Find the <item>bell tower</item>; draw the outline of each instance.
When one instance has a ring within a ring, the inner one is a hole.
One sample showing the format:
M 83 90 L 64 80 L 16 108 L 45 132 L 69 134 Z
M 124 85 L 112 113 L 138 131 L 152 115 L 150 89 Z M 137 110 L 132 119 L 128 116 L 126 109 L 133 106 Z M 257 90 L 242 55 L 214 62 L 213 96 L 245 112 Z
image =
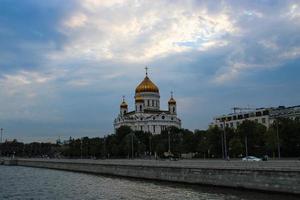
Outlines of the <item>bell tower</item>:
M 168 109 L 170 113 L 171 114 L 176 115 L 177 113 L 176 106 L 176 102 L 174 98 L 173 97 L 173 92 L 171 92 L 171 96 L 168 102 Z

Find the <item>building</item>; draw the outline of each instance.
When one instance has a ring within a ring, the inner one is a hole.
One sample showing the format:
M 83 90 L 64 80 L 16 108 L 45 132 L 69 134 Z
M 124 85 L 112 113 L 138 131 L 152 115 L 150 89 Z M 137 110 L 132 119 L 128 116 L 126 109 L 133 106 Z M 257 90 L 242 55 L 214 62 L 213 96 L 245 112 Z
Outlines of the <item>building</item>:
M 272 123 L 278 118 L 285 118 L 296 119 L 298 116 L 300 119 L 300 105 L 296 106 L 288 107 L 280 106 L 276 108 L 272 107 L 268 108 L 257 108 L 253 109 L 247 108 L 234 108 L 234 113 L 232 113 L 215 117 L 213 122 L 209 125 L 212 126 L 218 126 L 219 128 L 223 128 L 224 126 L 233 128 L 237 128 L 244 120 L 250 120 L 265 125 L 268 129 Z M 238 110 L 240 112 L 235 112 Z
M 115 130 L 122 126 L 128 126 L 134 130 L 138 130 L 148 132 L 155 134 L 159 134 L 168 127 L 175 126 L 173 127 L 181 128 L 181 120 L 177 116 L 177 105 L 172 93 L 170 98 L 168 102 L 168 110 L 160 110 L 160 97 L 159 88 L 152 82 L 148 76 L 147 69 L 146 67 L 146 75 L 143 81 L 136 87 L 135 92 L 135 110 L 131 111 L 128 111 L 128 105 L 126 102 L 124 96 L 120 106 L 120 112 L 118 116 L 114 121 L 114 126 Z
M 296 105 L 298 106 L 289 106 L 291 107 L 280 106 L 276 108 L 272 108 L 270 114 L 270 119 L 273 124 L 274 119 L 275 121 L 276 119 L 277 118 L 287 118 L 295 120 L 297 118 L 299 118 L 300 120 L 300 105 Z

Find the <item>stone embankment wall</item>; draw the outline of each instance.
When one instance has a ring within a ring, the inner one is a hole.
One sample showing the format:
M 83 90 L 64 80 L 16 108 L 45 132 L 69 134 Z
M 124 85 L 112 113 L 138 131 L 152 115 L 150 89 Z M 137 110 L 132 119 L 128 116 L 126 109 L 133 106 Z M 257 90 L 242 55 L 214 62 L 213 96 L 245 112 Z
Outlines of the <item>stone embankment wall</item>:
M 49 160 L 17 159 L 17 165 L 24 166 L 44 168 L 57 169 L 80 172 L 85 172 L 99 174 L 103 174 L 139 178 L 157 180 L 176 182 L 220 186 L 240 188 L 289 193 L 300 194 L 300 169 L 281 169 L 269 169 L 231 168 L 218 168 L 196 167 L 192 165 L 190 167 L 177 165 L 173 166 L 169 164 L 165 165 L 159 164 L 157 165 L 133 164 L 128 161 L 129 164 L 124 164 L 109 162 L 109 163 L 62 160 L 54 160 L 56 161 Z

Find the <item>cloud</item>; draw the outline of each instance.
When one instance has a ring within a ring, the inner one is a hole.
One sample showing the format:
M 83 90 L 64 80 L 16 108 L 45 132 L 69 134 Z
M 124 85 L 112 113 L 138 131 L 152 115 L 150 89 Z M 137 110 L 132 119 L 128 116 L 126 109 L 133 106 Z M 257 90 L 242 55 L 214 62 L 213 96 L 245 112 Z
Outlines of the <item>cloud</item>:
M 73 131 L 72 127 L 74 123 L 79 127 L 88 124 L 95 135 L 97 130 L 112 131 L 111 123 L 118 110 L 118 105 L 122 95 L 126 95 L 133 106 L 134 89 L 144 75 L 144 66 L 150 66 L 149 76 L 160 88 L 162 99 L 162 107 L 167 106 L 166 101 L 170 90 L 174 90 L 179 104 L 179 110 L 187 126 L 197 127 L 199 116 L 210 109 L 216 112 L 225 105 L 220 103 L 219 107 L 211 106 L 214 92 L 224 92 L 219 88 L 226 87 L 230 91 L 233 85 L 244 85 L 246 80 L 251 82 L 254 74 L 258 76 L 266 70 L 270 73 L 280 69 L 282 73 L 291 68 L 289 64 L 300 59 L 300 35 L 299 2 L 291 0 L 285 1 L 222 1 L 217 4 L 213 1 L 182 0 L 166 0 L 158 1 L 136 0 L 87 0 L 67 1 L 55 0 L 46 3 L 33 0 L 21 2 L 12 0 L 1 3 L 0 12 L 0 70 L 0 87 L 1 119 L 38 121 L 52 122 L 68 133 Z M 235 100 L 228 97 L 228 105 Z M 193 113 L 192 117 L 187 113 Z
M 73 14 L 63 21 L 60 30 L 69 38 L 69 42 L 64 46 L 62 52 L 53 52 L 52 58 L 70 58 L 84 57 L 88 59 L 102 60 L 105 59 L 118 60 L 130 62 L 147 62 L 160 57 L 165 57 L 171 54 L 185 52 L 194 49 L 199 49 L 204 50 L 219 45 L 221 46 L 227 43 L 222 39 L 226 35 L 234 33 L 238 31 L 234 24 L 229 18 L 226 12 L 226 8 L 210 13 L 208 7 L 199 7 L 192 1 L 170 3 L 170 1 L 158 1 L 154 2 L 146 1 L 99 1 L 83 0 Z M 161 8 L 164 8 L 163 13 Z
M 230 17 L 236 16 L 236 25 L 241 31 L 236 35 L 227 40 L 230 45 L 224 47 L 232 50 L 224 59 L 224 65 L 219 68 L 216 72 L 216 76 L 213 78 L 213 82 L 220 84 L 231 82 L 248 73 L 252 73 L 258 70 L 280 67 L 291 60 L 300 58 L 299 52 L 300 40 L 298 32 L 300 28 L 299 20 L 296 20 L 297 16 L 294 11 L 298 9 L 298 5 L 292 1 L 286 4 L 280 4 L 275 8 L 276 12 L 273 11 L 274 7 L 268 6 L 257 6 L 255 10 L 251 11 L 244 8 L 240 11 L 233 7 L 230 10 Z

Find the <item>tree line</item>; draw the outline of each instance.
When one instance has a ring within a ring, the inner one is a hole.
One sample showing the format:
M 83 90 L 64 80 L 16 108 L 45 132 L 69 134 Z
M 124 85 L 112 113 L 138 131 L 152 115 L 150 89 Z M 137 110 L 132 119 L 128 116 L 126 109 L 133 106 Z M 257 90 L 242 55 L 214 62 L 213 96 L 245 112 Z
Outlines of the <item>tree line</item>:
M 211 127 L 207 130 L 197 130 L 193 131 L 171 127 L 159 134 L 152 134 L 148 132 L 130 130 L 130 127 L 124 126 L 117 129 L 115 133 L 104 137 L 98 137 L 92 138 L 86 137 L 74 139 L 70 137 L 70 139 L 61 143 L 59 140 L 56 144 L 50 143 L 41 143 L 35 142 L 27 144 L 16 141 L 6 141 L 0 145 L 0 154 L 3 156 L 36 157 L 71 158 L 148 158 L 155 155 L 159 157 L 164 157 L 166 151 L 173 155 L 179 157 L 183 154 L 192 153 L 193 157 L 200 158 L 225 158 L 227 154 L 231 158 L 239 158 L 248 155 L 252 155 L 260 157 L 267 155 L 270 157 L 287 157 L 300 157 L 300 122 L 299 118 L 294 120 L 283 118 L 275 121 L 268 129 L 263 125 L 253 121 L 244 121 L 235 129 L 226 126 L 225 130 L 216 127 Z

